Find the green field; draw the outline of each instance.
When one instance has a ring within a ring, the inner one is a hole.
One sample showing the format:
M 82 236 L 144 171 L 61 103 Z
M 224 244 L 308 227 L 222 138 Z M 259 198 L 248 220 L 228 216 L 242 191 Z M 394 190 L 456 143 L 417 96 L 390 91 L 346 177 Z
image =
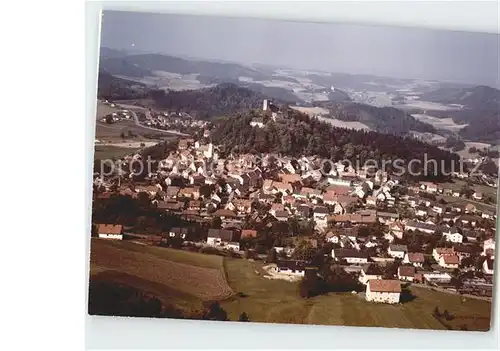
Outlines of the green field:
M 459 321 L 454 319 L 451 324 L 457 327 L 461 324 L 466 324 L 469 330 L 488 329 L 488 324 L 484 318 L 490 316 L 491 304 L 485 301 L 470 299 L 464 302 L 457 296 L 433 291 L 428 289 L 415 287 L 411 289 L 416 298 L 409 302 L 399 305 L 391 305 L 370 303 L 365 301 L 362 295 L 353 295 L 349 293 L 333 293 L 308 299 L 301 299 L 297 293 L 297 284 L 278 280 L 270 280 L 262 277 L 261 265 L 257 262 L 251 262 L 246 260 L 226 259 L 225 265 L 228 282 L 235 292 L 245 294 L 246 297 L 231 298 L 221 303 L 222 307 L 228 312 L 230 319 L 235 320 L 243 311 L 249 315 L 251 321 L 260 322 L 292 323 L 330 325 L 365 326 L 429 329 L 446 329 L 431 315 L 436 305 L 442 313 L 446 309 L 453 314 L 464 316 L 474 316 L 480 318 Z M 260 272 L 259 276 L 256 271 Z
M 262 322 L 332 325 L 389 327 L 428 329 L 446 329 L 443 325 L 432 316 L 435 306 L 442 312 L 446 310 L 461 317 L 447 323 L 454 329 L 459 329 L 464 324 L 468 330 L 488 330 L 492 303 L 473 299 L 462 301 L 459 296 L 442 293 L 423 288 L 413 287 L 411 289 L 416 298 L 404 304 L 392 305 L 370 303 L 365 301 L 362 294 L 336 293 L 305 299 L 298 296 L 298 284 L 280 280 L 264 279 L 261 262 L 230 258 L 171 249 L 141 245 L 131 242 L 93 239 L 91 247 L 91 279 L 115 281 L 153 294 L 166 304 L 174 304 L 186 311 L 199 309 L 204 302 L 218 300 L 227 313 L 230 320 L 237 320 L 242 312 L 248 313 L 251 322 Z
M 101 160 L 116 158 L 116 159 L 121 158 L 125 156 L 134 152 L 136 150 L 133 148 L 125 148 L 114 146 L 100 145 L 96 145 L 95 148 L 94 159 Z

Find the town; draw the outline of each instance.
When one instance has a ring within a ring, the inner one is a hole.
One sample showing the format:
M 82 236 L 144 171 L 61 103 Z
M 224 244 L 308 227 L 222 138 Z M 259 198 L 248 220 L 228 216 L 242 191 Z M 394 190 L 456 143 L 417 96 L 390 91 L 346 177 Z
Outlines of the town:
M 99 222 L 94 217 L 93 234 L 96 238 L 112 240 L 128 240 L 144 244 L 190 250 L 216 255 L 227 254 L 231 257 L 264 261 L 265 278 L 304 282 L 303 296 L 314 295 L 314 284 L 304 283 L 313 281 L 327 265 L 339 267 L 355 279 L 361 288 L 352 290 L 353 294 L 362 294 L 367 302 L 397 304 L 403 302 L 405 288 L 411 285 L 491 301 L 493 286 L 496 223 L 495 196 L 497 187 L 488 176 L 458 172 L 453 174 L 455 184 L 440 184 L 428 181 L 409 182 L 402 177 L 371 167 L 356 168 L 339 161 L 331 163 L 326 171 L 322 160 L 314 156 L 295 157 L 273 154 L 245 154 L 221 152 L 211 141 L 211 124 L 182 113 L 155 112 L 151 110 L 137 117 L 140 124 L 160 129 L 182 131 L 193 136 L 163 143 L 164 154 L 160 156 L 154 170 L 137 175 L 131 165 L 145 160 L 145 154 L 135 153 L 118 160 L 120 170 L 103 174 L 97 171 L 94 175 L 94 203 L 124 196 L 145 203 L 152 212 L 168 215 L 172 223 L 160 229 L 144 226 L 140 232 L 123 222 Z M 279 108 L 265 99 L 262 106 L 250 123 L 253 128 L 264 128 L 266 121 L 285 118 Z M 125 109 L 122 113 L 103 118 L 102 122 L 117 123 L 134 115 Z

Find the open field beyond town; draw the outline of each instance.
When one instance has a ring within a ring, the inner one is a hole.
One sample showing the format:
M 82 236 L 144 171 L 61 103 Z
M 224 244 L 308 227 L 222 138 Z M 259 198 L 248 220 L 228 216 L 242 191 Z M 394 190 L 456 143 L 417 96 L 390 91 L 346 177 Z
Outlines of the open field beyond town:
M 460 296 L 414 287 L 410 289 L 417 298 L 404 304 L 393 305 L 369 303 L 364 300 L 363 294 L 337 293 L 303 299 L 297 293 L 298 284 L 280 280 L 265 279 L 261 262 L 248 260 L 225 258 L 217 256 L 135 244 L 127 241 L 109 241 L 93 239 L 91 250 L 91 279 L 109 280 L 134 287 L 155 295 L 161 300 L 168 303 L 175 303 L 178 307 L 186 309 L 196 309 L 205 301 L 218 299 L 228 314 L 229 320 L 237 320 L 239 315 L 243 312 L 247 313 L 253 322 L 261 322 L 386 327 L 432 329 L 447 329 L 431 315 L 436 306 L 442 311 L 447 310 L 459 317 L 448 323 L 454 330 L 465 324 L 468 330 L 488 330 L 491 304 L 485 301 L 470 299 L 462 300 Z

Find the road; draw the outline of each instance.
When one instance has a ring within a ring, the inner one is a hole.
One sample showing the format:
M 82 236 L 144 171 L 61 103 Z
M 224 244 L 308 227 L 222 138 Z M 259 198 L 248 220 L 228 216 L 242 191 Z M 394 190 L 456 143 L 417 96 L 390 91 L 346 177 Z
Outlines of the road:
M 189 136 L 189 134 L 183 133 L 176 131 L 172 131 L 166 130 L 150 127 L 144 125 L 139 122 L 137 114 L 136 115 L 135 111 L 129 110 L 132 115 L 133 118 L 136 125 L 140 127 L 154 131 L 166 133 L 168 133 L 181 136 Z

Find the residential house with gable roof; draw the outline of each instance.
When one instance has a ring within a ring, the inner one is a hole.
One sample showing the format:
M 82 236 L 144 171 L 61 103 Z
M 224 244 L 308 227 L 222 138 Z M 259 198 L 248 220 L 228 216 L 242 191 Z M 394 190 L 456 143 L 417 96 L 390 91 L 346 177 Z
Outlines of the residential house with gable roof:
M 400 299 L 401 289 L 400 281 L 396 280 L 374 279 L 376 280 L 369 280 L 366 288 L 365 299 L 368 301 L 393 304 L 399 303 Z

